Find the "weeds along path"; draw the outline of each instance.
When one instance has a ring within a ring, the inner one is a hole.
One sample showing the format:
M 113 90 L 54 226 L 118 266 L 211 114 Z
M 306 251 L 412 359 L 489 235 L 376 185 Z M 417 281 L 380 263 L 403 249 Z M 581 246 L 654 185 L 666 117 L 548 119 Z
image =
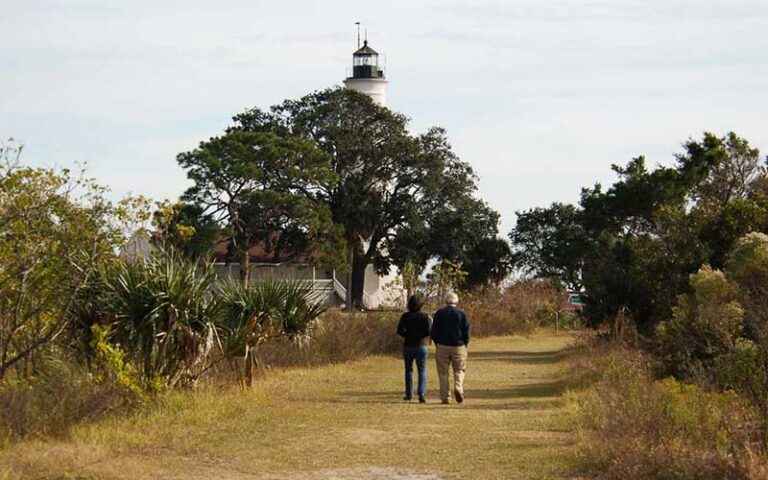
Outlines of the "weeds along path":
M 528 337 L 501 337 L 475 340 L 471 345 L 466 383 L 466 402 L 462 405 L 439 404 L 433 350 L 430 354 L 428 405 L 402 402 L 402 361 L 398 358 L 380 356 L 350 363 L 307 369 L 297 369 L 270 374 L 251 391 L 199 391 L 192 394 L 174 394 L 148 412 L 77 429 L 69 439 L 52 441 L 30 440 L 0 450 L 0 478 L 163 479 L 359 479 L 382 480 L 566 478 L 565 458 L 574 440 L 565 428 L 563 393 L 567 380 L 561 376 L 573 338 L 542 333 Z

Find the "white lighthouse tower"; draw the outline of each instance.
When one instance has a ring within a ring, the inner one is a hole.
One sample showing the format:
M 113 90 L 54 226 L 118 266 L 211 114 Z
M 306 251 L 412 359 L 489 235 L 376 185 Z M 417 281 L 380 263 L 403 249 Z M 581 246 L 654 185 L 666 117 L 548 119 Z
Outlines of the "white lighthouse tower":
M 379 65 L 379 54 L 369 46 L 366 38 L 362 47 L 353 53 L 353 72 L 352 76 L 345 79 L 344 83 L 347 88 L 366 94 L 376 103 L 382 106 L 386 106 L 386 87 L 388 82 L 386 79 L 384 70 Z
M 352 76 L 344 80 L 345 87 L 367 95 L 378 105 L 386 107 L 386 88 L 388 83 L 384 70 L 379 63 L 379 54 L 368 45 L 367 37 L 360 48 L 360 33 L 358 24 L 358 50 L 353 53 L 353 65 Z M 405 291 L 402 287 L 402 281 L 395 268 L 385 275 L 381 275 L 374 269 L 373 265 L 368 265 L 365 270 L 363 284 L 363 307 L 368 308 L 381 308 L 387 306 L 401 308 L 405 305 Z M 366 249 L 369 241 L 364 241 Z

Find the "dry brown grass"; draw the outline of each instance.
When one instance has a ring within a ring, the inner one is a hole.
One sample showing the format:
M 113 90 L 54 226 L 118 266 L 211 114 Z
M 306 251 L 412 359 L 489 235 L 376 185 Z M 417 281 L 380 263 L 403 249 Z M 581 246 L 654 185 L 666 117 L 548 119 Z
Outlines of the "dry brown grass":
M 0 450 L 0 478 L 107 478 L 111 479 L 176 478 L 265 478 L 326 479 L 335 478 L 410 478 L 420 474 L 442 479 L 552 479 L 567 476 L 566 454 L 574 447 L 571 436 L 564 427 L 563 368 L 568 362 L 567 346 L 573 341 L 571 336 L 534 335 L 529 337 L 479 338 L 470 349 L 465 404 L 444 406 L 434 401 L 435 377 L 433 357 L 429 359 L 430 404 L 402 402 L 402 360 L 394 356 L 372 356 L 361 360 L 312 368 L 281 369 L 264 376 L 250 392 L 230 387 L 187 393 L 172 393 L 148 410 L 122 418 L 110 418 L 74 429 L 69 439 L 43 441 L 30 439 Z
M 561 326 L 573 324 L 573 318 L 568 312 L 567 296 L 565 291 L 549 282 L 537 280 L 527 280 L 518 282 L 501 291 L 490 289 L 463 295 L 462 306 L 473 321 L 474 335 L 481 336 L 504 335 L 529 332 L 541 326 L 553 326 L 556 320 Z
M 37 375 L 29 379 L 0 383 L 0 445 L 28 435 L 54 437 L 66 435 L 71 427 L 80 423 L 98 419 L 114 411 L 127 409 L 131 402 L 123 388 L 115 382 L 107 380 L 100 381 L 95 379 L 84 367 L 63 357 L 48 357 L 39 362 Z
M 39 379 L 32 385 L 7 385 L 0 388 L 0 439 L 33 435 L 65 435 L 71 426 L 94 419 L 126 405 L 125 392 L 115 385 L 97 382 L 81 367 L 53 359 L 49 376 Z M 402 339 L 394 333 L 401 312 L 386 312 L 348 313 L 331 309 L 322 318 L 309 342 L 299 343 L 283 339 L 275 340 L 262 346 L 258 353 L 259 363 L 263 371 L 286 367 L 315 366 L 357 360 L 371 355 L 394 354 L 399 351 Z M 466 295 L 462 304 L 471 318 L 474 337 L 517 334 L 532 331 L 536 323 L 535 310 L 525 306 L 541 304 L 535 299 L 548 293 L 543 289 L 518 286 L 504 294 Z M 207 382 L 222 385 L 237 383 L 237 378 L 230 364 L 223 362 L 209 372 Z
M 323 316 L 311 340 L 305 343 L 292 342 L 284 339 L 265 344 L 260 348 L 259 357 L 262 366 L 266 368 L 319 365 L 353 360 L 372 355 L 397 352 L 401 346 L 401 338 L 394 334 L 401 312 L 385 312 L 349 313 L 332 309 Z M 473 337 L 481 337 L 530 333 L 541 323 L 547 308 L 551 306 L 552 298 L 566 298 L 544 285 L 521 283 L 501 293 L 494 291 L 462 295 L 461 307 L 466 311 L 471 321 Z M 424 309 L 431 314 L 438 306 L 431 305 Z
M 322 316 L 310 340 L 303 343 L 294 342 L 284 339 L 265 344 L 259 351 L 259 359 L 262 365 L 269 368 L 296 366 L 316 366 L 359 359 L 368 356 L 398 351 L 402 340 L 394 333 L 401 313 L 393 312 L 348 313 L 338 310 L 331 310 Z
M 617 345 L 603 343 L 595 347 L 576 364 L 583 375 L 598 379 L 591 389 L 570 395 L 569 405 L 580 439 L 575 462 L 581 471 L 608 479 L 627 480 L 666 479 L 768 479 L 768 458 L 758 453 L 763 450 L 754 442 L 756 430 L 753 415 L 746 403 L 731 392 L 722 393 L 708 392 L 695 386 L 678 382 L 672 379 L 654 380 L 650 359 L 640 352 Z

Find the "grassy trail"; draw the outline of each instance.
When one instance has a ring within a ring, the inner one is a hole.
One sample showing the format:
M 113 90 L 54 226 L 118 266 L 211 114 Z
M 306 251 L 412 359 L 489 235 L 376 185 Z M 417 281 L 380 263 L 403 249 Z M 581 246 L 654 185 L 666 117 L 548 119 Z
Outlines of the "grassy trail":
M 400 358 L 380 356 L 345 364 L 285 371 L 269 375 L 249 393 L 233 389 L 170 395 L 163 403 L 144 413 L 76 429 L 70 439 L 50 441 L 30 440 L 0 450 L 0 478 L 164 479 L 372 479 L 391 480 L 464 479 L 545 479 L 566 478 L 565 458 L 574 441 L 564 426 L 562 369 L 572 337 L 564 335 L 539 334 L 528 337 L 504 337 L 476 340 L 471 345 L 465 389 L 467 399 L 463 405 L 439 405 L 433 350 L 429 360 L 429 404 L 402 402 L 402 367 Z

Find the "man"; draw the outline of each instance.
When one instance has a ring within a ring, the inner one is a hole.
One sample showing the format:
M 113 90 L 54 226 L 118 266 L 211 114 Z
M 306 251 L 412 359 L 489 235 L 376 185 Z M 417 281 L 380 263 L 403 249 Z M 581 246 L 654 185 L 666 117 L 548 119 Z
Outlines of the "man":
M 457 307 L 459 298 L 455 292 L 449 292 L 445 298 L 446 306 L 435 312 L 431 333 L 431 337 L 436 346 L 436 358 L 437 370 L 440 386 L 440 396 L 443 404 L 448 404 L 450 396 L 449 391 L 449 366 L 453 368 L 454 384 L 454 395 L 457 403 L 462 403 L 464 398 L 463 384 L 465 375 L 467 355 L 467 348 L 470 336 L 470 324 L 466 313 Z

